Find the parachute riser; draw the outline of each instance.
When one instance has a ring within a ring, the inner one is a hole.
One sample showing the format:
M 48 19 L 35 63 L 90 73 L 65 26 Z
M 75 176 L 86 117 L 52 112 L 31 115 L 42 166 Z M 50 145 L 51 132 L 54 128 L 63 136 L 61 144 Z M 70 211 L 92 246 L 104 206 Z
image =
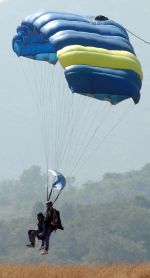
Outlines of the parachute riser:
M 56 197 L 53 202 L 53 204 L 57 201 L 59 197 L 62 190 L 63 189 L 61 189 Z
M 56 202 L 59 197 L 62 190 L 63 189 L 60 190 L 54 200 L 51 200 L 51 197 L 54 189 L 53 186 L 52 187 L 49 194 L 47 198 L 47 201 L 52 201 L 53 204 Z
M 46 182 L 47 186 L 47 202 L 49 199 L 49 193 L 48 188 L 49 182 L 48 173 L 48 169 L 47 172 L 47 178 Z

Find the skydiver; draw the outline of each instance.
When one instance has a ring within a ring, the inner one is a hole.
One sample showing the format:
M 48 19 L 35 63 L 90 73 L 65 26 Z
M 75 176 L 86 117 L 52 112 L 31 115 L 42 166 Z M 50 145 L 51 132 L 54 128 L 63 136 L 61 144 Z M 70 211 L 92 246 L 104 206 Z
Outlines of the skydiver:
M 45 218 L 44 217 L 43 212 L 42 214 L 41 212 L 37 214 L 37 218 L 38 222 L 37 224 L 38 228 L 37 230 L 29 230 L 28 233 L 30 243 L 26 245 L 29 248 L 34 248 L 35 246 L 35 240 L 36 236 L 39 240 L 42 240 L 42 243 L 39 249 L 38 249 L 39 251 L 44 249 L 44 238 L 46 234 Z
M 48 254 L 49 246 L 49 240 L 52 233 L 54 231 L 57 229 L 58 217 L 56 211 L 53 207 L 53 203 L 51 201 L 47 201 L 46 204 L 46 209 L 44 214 L 45 218 L 45 227 L 46 231 L 45 236 L 43 240 L 43 241 L 42 245 L 43 243 L 44 248 L 41 252 L 41 255 L 45 255 Z

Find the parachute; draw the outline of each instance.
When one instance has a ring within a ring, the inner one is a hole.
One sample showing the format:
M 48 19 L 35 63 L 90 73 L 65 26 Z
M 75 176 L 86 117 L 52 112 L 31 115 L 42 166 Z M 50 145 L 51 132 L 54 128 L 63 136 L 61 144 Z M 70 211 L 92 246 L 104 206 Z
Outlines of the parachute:
M 56 190 L 58 192 L 57 195 L 53 196 L 54 198 L 53 203 L 55 203 L 55 202 L 58 198 L 61 192 L 64 188 L 66 184 L 66 182 L 65 178 L 62 174 L 57 171 L 49 169 L 48 172 L 48 187 L 50 186 L 51 189 L 49 193 L 47 190 L 47 200 L 48 202 L 51 198 L 53 194 L 55 194 Z
M 49 177 L 51 173 L 53 177 L 53 185 L 52 185 L 54 189 L 58 190 L 62 190 L 65 186 L 66 185 L 66 181 L 63 175 L 60 173 L 56 171 L 49 169 L 48 171 Z
M 139 102 L 141 85 L 143 76 L 141 66 L 135 55 L 134 50 L 129 41 L 128 35 L 125 29 L 117 23 L 111 20 L 96 20 L 81 16 L 68 13 L 48 12 L 42 12 L 27 17 L 17 29 L 17 34 L 13 40 L 13 49 L 18 56 L 22 56 L 33 59 L 46 61 L 55 65 L 58 60 L 64 69 L 65 76 L 69 87 L 73 93 L 78 93 L 101 100 L 107 100 L 112 104 L 116 104 L 128 98 L 132 98 L 136 105 Z
M 100 130 L 107 115 L 102 116 L 102 111 L 107 112 L 105 107 L 101 107 L 101 103 L 113 106 L 128 99 L 132 99 L 135 105 L 139 102 L 143 76 L 142 68 L 129 39 L 127 32 L 123 26 L 116 22 L 103 16 L 92 17 L 79 15 L 75 14 L 49 11 L 32 14 L 25 18 L 17 29 L 17 33 L 12 42 L 13 51 L 19 56 L 25 57 L 29 61 L 33 60 L 40 69 L 47 63 L 51 71 L 47 74 L 44 70 L 35 75 L 35 82 L 31 81 L 32 85 L 37 84 L 40 80 L 39 91 L 35 90 L 35 97 L 37 100 L 40 117 L 43 113 L 42 131 L 45 137 L 44 141 L 47 170 L 47 178 L 51 174 L 56 177 L 55 188 L 61 191 L 65 185 L 65 180 L 62 181 L 63 177 L 59 172 L 64 173 L 64 171 L 61 167 L 64 157 L 71 168 L 70 173 L 80 168 L 84 161 L 87 162 L 92 152 L 98 148 L 108 135 L 106 134 L 96 142 L 96 146 L 92 146 L 93 139 Z M 66 84 L 61 87 L 61 76 L 62 71 L 64 73 L 67 85 L 75 97 L 76 103 L 66 92 Z M 61 72 L 53 75 L 53 69 L 57 68 L 57 64 L 61 65 Z M 49 163 L 48 152 L 56 163 Z M 54 140 L 50 151 L 49 149 L 50 140 Z M 32 68 L 31 72 L 34 76 L 35 69 Z M 25 69 L 25 75 L 29 72 Z M 50 87 L 47 86 L 50 79 Z M 30 70 L 33 66 L 29 65 Z M 76 160 L 73 158 L 76 154 Z M 51 168 L 57 171 L 49 170 Z M 86 156 L 87 149 L 89 152 Z M 68 97 L 69 101 L 65 101 Z M 112 131 L 114 127 L 110 129 Z

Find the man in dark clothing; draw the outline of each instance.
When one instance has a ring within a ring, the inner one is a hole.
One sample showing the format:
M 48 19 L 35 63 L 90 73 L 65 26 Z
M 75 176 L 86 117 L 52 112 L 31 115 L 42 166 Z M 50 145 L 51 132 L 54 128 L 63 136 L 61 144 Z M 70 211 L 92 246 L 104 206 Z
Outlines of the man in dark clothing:
M 56 211 L 53 207 L 53 203 L 50 201 L 49 200 L 46 204 L 46 209 L 44 214 L 45 218 L 45 225 L 46 233 L 43 241 L 45 248 L 41 253 L 43 255 L 44 255 L 48 254 L 49 246 L 49 240 L 52 232 L 57 229 L 57 220 L 58 222 Z
M 35 240 L 36 236 L 39 240 L 42 240 L 42 243 L 40 248 L 38 249 L 40 250 L 44 249 L 44 240 L 46 233 L 45 219 L 43 213 L 38 213 L 37 216 L 38 223 L 37 226 L 38 224 L 38 229 L 36 230 L 29 230 L 28 233 L 30 243 L 26 245 L 29 248 L 34 248 L 35 246 Z

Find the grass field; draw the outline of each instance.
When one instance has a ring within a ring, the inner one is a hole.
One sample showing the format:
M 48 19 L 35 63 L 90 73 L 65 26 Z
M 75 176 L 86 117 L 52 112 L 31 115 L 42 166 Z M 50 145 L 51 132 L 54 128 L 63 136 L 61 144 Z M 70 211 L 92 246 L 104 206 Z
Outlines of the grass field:
M 150 278 L 150 263 L 145 264 L 138 264 L 134 265 L 126 264 L 122 264 L 102 265 L 98 266 L 78 265 L 72 265 L 54 266 L 50 266 L 42 264 L 40 265 L 15 265 L 11 264 L 7 265 L 7 264 L 0 265 L 0 278 L 82 278 L 80 277 L 87 278 Z

